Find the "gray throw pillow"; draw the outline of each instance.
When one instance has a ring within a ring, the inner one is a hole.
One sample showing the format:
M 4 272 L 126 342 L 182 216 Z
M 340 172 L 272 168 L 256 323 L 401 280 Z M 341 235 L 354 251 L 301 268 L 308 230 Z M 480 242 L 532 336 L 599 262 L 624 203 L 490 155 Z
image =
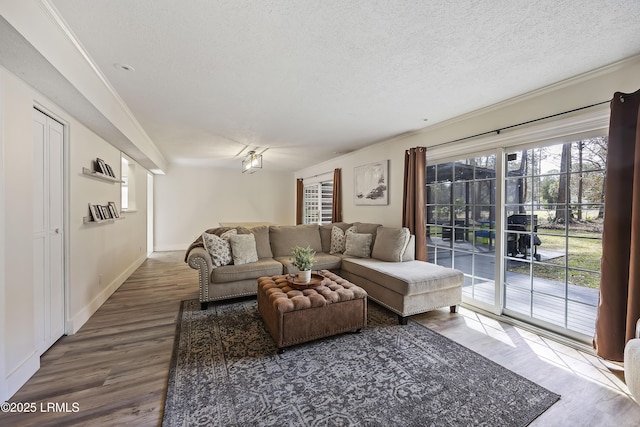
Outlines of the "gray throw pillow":
M 229 240 L 231 236 L 236 235 L 237 231 L 236 229 L 231 229 L 218 236 L 214 234 L 203 233 L 202 237 L 205 247 L 209 253 L 214 267 L 218 267 L 230 264 L 233 260 Z
M 355 233 L 348 233 L 346 236 L 345 250 L 344 255 L 357 257 L 364 258 L 370 258 L 372 236 L 371 234 Z
M 252 234 L 246 234 L 242 235 L 234 235 L 230 237 L 230 243 L 233 260 L 235 265 L 240 265 L 259 261 L 258 260 L 255 236 Z
M 377 228 L 377 235 L 373 247 L 371 257 L 377 259 L 392 262 L 401 262 L 408 243 L 410 239 L 410 234 L 409 229 L 405 227 L 400 228 L 382 227 Z
M 331 242 L 329 254 L 339 253 L 343 253 L 345 251 L 346 237 L 346 233 L 353 233 L 357 232 L 356 226 L 353 226 L 344 231 L 340 228 L 336 226 L 333 226 L 331 234 Z

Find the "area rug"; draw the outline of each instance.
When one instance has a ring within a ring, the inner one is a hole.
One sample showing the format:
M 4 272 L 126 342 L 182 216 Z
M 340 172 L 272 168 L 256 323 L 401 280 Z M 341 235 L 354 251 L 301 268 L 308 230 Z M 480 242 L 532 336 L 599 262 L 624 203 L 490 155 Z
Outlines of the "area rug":
M 164 409 L 163 426 L 478 426 L 526 426 L 558 400 L 559 396 L 412 320 L 405 326 L 398 325 L 396 316 L 374 304 L 369 304 L 368 326 L 359 333 L 345 334 L 288 348 L 283 354 L 279 354 L 258 312 L 255 299 L 212 305 L 206 310 L 201 310 L 198 300 L 183 301 L 179 317 Z

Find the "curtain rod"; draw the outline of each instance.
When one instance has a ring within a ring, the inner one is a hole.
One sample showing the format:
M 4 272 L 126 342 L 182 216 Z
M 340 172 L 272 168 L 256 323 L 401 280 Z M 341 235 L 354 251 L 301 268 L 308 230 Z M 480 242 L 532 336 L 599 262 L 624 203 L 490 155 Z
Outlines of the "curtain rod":
M 319 173 L 315 175 L 306 177 L 299 178 L 297 178 L 302 180 L 306 179 L 310 179 L 319 177 L 324 175 L 328 175 L 333 173 L 333 171 L 329 171 L 327 172 Z
M 609 100 L 605 101 L 597 102 L 597 103 L 577 108 L 563 112 L 535 119 L 512 125 L 485 132 L 479 133 L 474 135 L 456 139 L 441 143 L 436 144 L 427 147 L 427 150 L 431 148 L 438 147 L 444 145 L 467 140 L 482 136 L 493 134 L 499 135 L 501 131 L 525 125 L 570 113 L 586 109 L 612 102 Z M 620 97 L 621 101 L 624 102 L 624 98 L 622 94 Z

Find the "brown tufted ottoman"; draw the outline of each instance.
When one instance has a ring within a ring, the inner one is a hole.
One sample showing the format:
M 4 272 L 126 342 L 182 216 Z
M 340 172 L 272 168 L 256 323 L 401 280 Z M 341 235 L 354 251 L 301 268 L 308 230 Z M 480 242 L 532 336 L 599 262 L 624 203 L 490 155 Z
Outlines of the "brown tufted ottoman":
M 325 277 L 320 286 L 314 289 L 297 290 L 289 286 L 286 275 L 259 278 L 257 297 L 258 309 L 276 345 L 280 351 L 285 347 L 346 332 L 357 331 L 366 326 L 367 312 L 367 294 L 365 290 L 326 270 L 319 272 Z

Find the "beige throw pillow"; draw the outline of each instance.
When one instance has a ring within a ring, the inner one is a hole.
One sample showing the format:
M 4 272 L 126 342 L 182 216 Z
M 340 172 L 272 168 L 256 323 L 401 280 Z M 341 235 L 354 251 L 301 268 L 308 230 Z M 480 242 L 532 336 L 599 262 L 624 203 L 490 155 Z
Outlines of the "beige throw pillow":
M 232 236 L 229 238 L 234 265 L 240 265 L 259 261 L 258 260 L 255 236 L 252 234 L 245 234 Z
M 357 231 L 356 227 L 353 226 L 344 231 L 340 228 L 333 225 L 331 233 L 331 244 L 329 254 L 339 253 L 343 253 L 345 251 L 346 243 L 346 237 L 347 233 L 356 233 Z
M 410 239 L 410 233 L 407 227 L 398 228 L 384 227 L 379 227 L 377 230 L 377 234 L 371 256 L 376 259 L 384 261 L 395 262 L 401 262 L 402 258 Z
M 371 234 L 353 233 L 348 233 L 346 236 L 345 250 L 344 255 L 357 257 L 364 258 L 370 258 L 372 236 Z
M 273 254 L 271 249 L 269 237 L 269 226 L 264 225 L 262 226 L 257 226 L 249 229 L 250 233 L 254 235 L 256 243 L 256 250 L 259 258 L 272 258 Z
M 233 235 L 237 234 L 237 229 L 232 229 L 225 232 L 220 236 L 214 234 L 210 234 L 205 232 L 202 236 L 205 247 L 209 253 L 214 267 L 218 267 L 230 264 L 233 260 L 231 251 L 231 247 L 229 243 L 229 238 Z

